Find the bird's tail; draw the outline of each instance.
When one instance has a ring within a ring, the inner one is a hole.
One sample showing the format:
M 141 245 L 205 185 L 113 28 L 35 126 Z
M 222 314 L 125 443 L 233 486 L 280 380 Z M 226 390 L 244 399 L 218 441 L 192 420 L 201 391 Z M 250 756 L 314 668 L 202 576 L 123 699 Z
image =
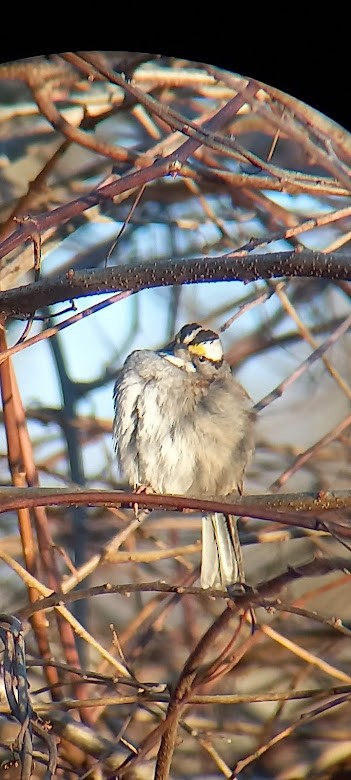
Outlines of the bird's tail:
M 241 551 L 237 528 L 237 517 L 215 513 L 203 517 L 202 524 L 202 549 L 201 582 L 201 588 L 218 588 L 225 589 L 229 585 L 238 582 L 244 582 L 244 576 Z

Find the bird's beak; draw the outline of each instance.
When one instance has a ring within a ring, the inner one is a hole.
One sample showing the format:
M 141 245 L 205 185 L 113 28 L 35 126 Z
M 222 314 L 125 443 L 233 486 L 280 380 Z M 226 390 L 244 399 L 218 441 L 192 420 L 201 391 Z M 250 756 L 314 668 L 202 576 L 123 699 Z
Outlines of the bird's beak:
M 175 353 L 175 345 L 176 347 L 174 340 L 157 352 L 159 355 L 166 359 L 173 364 L 179 367 L 184 367 L 184 362 L 182 359 L 181 355 Z
M 187 350 L 186 346 L 172 341 L 167 345 L 157 352 L 159 355 L 164 358 L 177 367 L 184 369 L 189 372 L 195 371 L 193 364 L 186 359 L 187 354 Z

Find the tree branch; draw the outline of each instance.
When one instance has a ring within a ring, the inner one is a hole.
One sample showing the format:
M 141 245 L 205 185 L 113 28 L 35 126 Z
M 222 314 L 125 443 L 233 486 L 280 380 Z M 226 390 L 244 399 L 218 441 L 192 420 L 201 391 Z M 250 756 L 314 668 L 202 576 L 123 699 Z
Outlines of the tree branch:
M 207 133 L 212 132 L 220 128 L 233 118 L 245 103 L 247 98 L 256 93 L 256 88 L 249 85 L 224 105 L 209 119 L 200 128 L 196 138 L 196 130 L 192 131 L 192 135 L 171 153 L 166 156 L 156 160 L 152 160 L 152 164 L 120 177 L 113 176 L 112 181 L 68 203 L 58 207 L 36 217 L 37 226 L 39 231 L 43 231 L 50 227 L 62 224 L 107 199 L 111 199 L 117 195 L 134 189 L 167 175 L 177 175 L 186 161 L 198 148 L 208 140 Z M 31 236 L 31 228 L 24 222 L 19 229 L 15 231 L 0 244 L 0 259 L 6 255 Z
M 290 251 L 264 254 L 252 253 L 244 255 L 240 252 L 216 256 L 158 262 L 154 261 L 135 265 L 121 265 L 99 270 L 92 270 L 77 272 L 70 270 L 65 274 L 26 285 L 0 293 L 0 311 L 7 315 L 28 315 L 45 306 L 77 298 L 99 294 L 106 294 L 119 290 L 130 290 L 137 291 L 150 288 L 205 282 L 236 281 L 249 282 L 261 279 L 288 277 L 308 277 L 347 280 L 351 280 L 351 255 L 347 252 L 327 253 L 296 249 Z
M 173 495 L 141 494 L 116 490 L 111 491 L 105 490 L 61 488 L 4 488 L 0 488 L 0 514 L 11 510 L 37 506 L 67 506 L 76 505 L 126 507 L 132 508 L 137 500 L 139 507 L 153 509 L 178 510 L 189 509 L 200 512 L 217 512 L 251 517 L 314 530 L 326 530 L 345 538 L 351 538 L 351 524 L 344 520 L 339 522 L 335 520 L 335 511 L 348 511 L 351 505 L 351 491 L 321 491 L 305 493 L 242 496 L 238 496 L 235 501 L 207 500 Z M 332 520 L 328 516 L 329 511 L 333 511 Z M 325 512 L 325 519 L 321 519 Z

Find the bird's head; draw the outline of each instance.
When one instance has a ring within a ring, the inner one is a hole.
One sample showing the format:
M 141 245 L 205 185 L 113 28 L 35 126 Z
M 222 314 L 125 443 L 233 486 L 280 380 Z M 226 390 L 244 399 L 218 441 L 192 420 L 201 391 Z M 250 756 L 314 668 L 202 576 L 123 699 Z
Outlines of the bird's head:
M 216 332 L 204 328 L 200 325 L 196 323 L 191 323 L 183 326 L 175 336 L 174 340 L 159 351 L 160 355 L 179 368 L 191 373 L 198 372 L 203 376 L 213 376 L 223 363 L 223 348 L 219 337 Z

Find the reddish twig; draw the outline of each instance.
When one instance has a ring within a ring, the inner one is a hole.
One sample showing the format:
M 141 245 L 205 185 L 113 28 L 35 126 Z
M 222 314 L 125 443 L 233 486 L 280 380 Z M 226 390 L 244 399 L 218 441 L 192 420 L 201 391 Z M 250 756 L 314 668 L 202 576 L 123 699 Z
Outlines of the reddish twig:
M 54 591 L 61 592 L 61 577 L 55 554 L 55 548 L 52 537 L 45 507 L 35 505 L 32 509 L 41 561 L 49 587 Z M 25 415 L 15 377 L 12 373 L 12 386 L 14 407 L 18 429 L 19 440 L 27 485 L 34 488 L 39 486 L 39 479 L 34 460 L 31 442 L 28 433 Z M 56 618 L 61 645 L 68 664 L 75 666 L 79 665 L 79 659 L 73 629 L 57 611 Z M 87 696 L 86 686 L 80 682 L 73 681 L 73 689 L 76 695 L 83 699 Z M 64 693 L 58 688 L 53 687 L 54 697 L 60 699 Z M 90 720 L 91 712 L 86 713 L 83 708 L 82 715 L 83 719 Z
M 50 488 L 0 488 L 0 513 L 11 510 L 37 506 L 60 506 L 79 505 L 134 508 L 136 501 L 140 507 L 183 511 L 184 509 L 209 513 L 213 512 L 250 517 L 313 530 L 330 530 L 345 538 L 351 538 L 351 527 L 345 523 L 328 519 L 328 512 L 347 510 L 351 507 L 351 491 L 321 491 L 295 494 L 242 496 L 234 502 L 198 499 L 188 497 L 152 494 L 139 494 L 131 492 L 86 489 L 74 490 L 67 488 L 56 489 Z
M 106 199 L 110 199 L 117 195 L 142 186 L 168 174 L 177 174 L 190 155 L 194 153 L 203 141 L 195 137 L 185 141 L 173 152 L 162 159 L 157 160 L 143 169 L 133 172 L 94 191 L 42 215 L 37 215 L 38 228 L 41 232 L 52 226 L 57 226 L 82 213 L 86 210 Z M 203 129 L 210 131 L 225 124 L 229 118 L 234 116 L 246 101 L 247 95 L 252 93 L 252 88 L 247 88 L 231 100 L 203 125 Z M 23 226 L 0 244 L 0 259 L 6 255 L 30 236 L 30 230 Z
M 17 487 L 26 485 L 23 455 L 20 437 L 20 428 L 21 422 L 18 418 L 18 409 L 15 402 L 13 388 L 13 380 L 9 360 L 0 365 L 0 382 L 2 397 L 5 429 L 7 442 L 9 466 L 13 483 Z M 18 508 L 18 521 L 24 559 L 28 571 L 35 576 L 37 575 L 37 553 L 35 540 L 31 524 L 29 511 L 28 507 Z M 47 625 L 40 615 L 33 619 L 32 623 L 40 654 L 45 658 L 49 659 L 52 654 L 48 636 Z M 45 671 L 48 683 L 54 685 L 58 683 L 57 671 L 51 667 L 46 667 Z M 28 591 L 29 601 L 34 602 L 38 597 L 38 592 L 29 586 Z M 6 340 L 4 330 L 0 327 L 0 350 L 6 348 Z
M 105 142 L 81 129 L 70 124 L 57 109 L 50 97 L 51 86 L 38 81 L 37 78 L 29 78 L 29 86 L 31 87 L 34 99 L 38 106 L 39 110 L 52 126 L 56 130 L 66 137 L 67 141 L 76 143 L 83 147 L 116 161 L 121 162 L 130 162 L 136 159 L 139 155 L 131 150 L 118 145 Z

